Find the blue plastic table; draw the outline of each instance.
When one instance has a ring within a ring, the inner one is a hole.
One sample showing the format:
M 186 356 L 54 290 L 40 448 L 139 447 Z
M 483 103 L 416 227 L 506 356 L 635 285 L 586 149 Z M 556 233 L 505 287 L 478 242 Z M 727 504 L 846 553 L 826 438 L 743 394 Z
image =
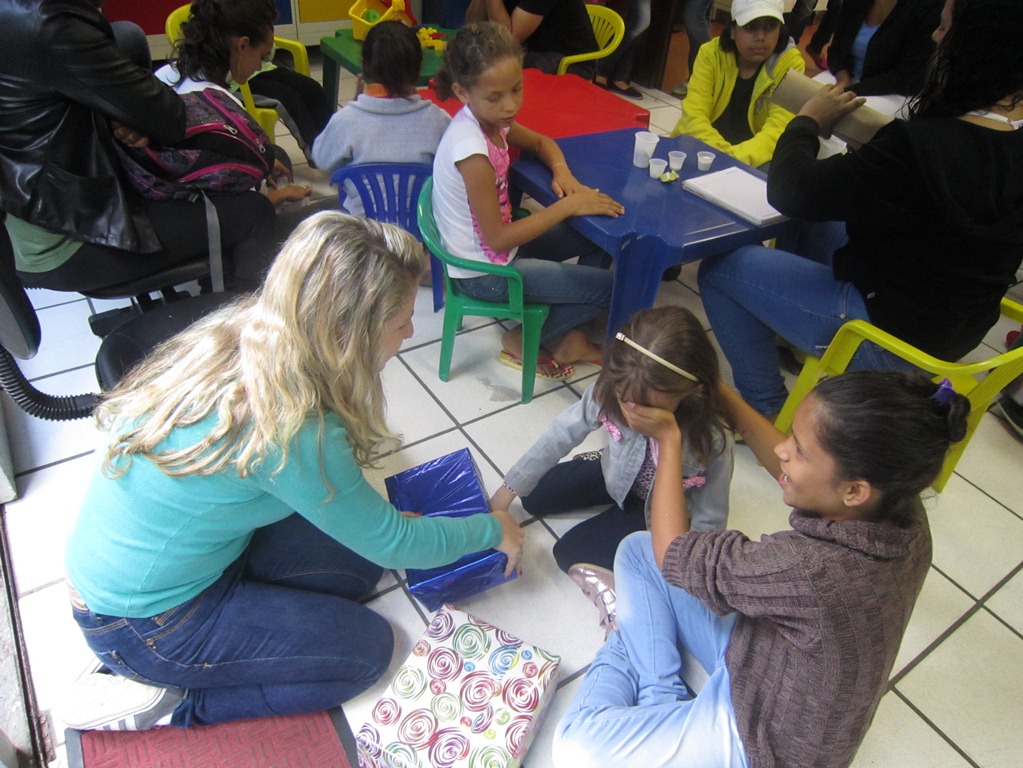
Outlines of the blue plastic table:
M 666 159 L 669 150 L 680 149 L 688 154 L 678 180 L 667 184 L 650 178 L 647 170 L 632 166 L 635 128 L 614 131 L 570 137 L 557 140 L 574 175 L 584 184 L 606 193 L 625 206 L 625 213 L 617 218 L 593 216 L 569 218 L 570 225 L 614 257 L 614 279 L 608 326 L 609 337 L 639 310 L 653 306 L 662 274 L 668 267 L 777 237 L 790 225 L 785 221 L 760 228 L 681 188 L 684 179 L 703 174 L 697 170 L 696 152 L 712 149 L 693 137 L 660 138 L 653 156 Z M 511 168 L 512 183 L 542 204 L 548 205 L 557 200 L 550 188 L 551 173 L 537 160 L 518 160 Z M 718 151 L 711 171 L 736 165 L 757 172 Z

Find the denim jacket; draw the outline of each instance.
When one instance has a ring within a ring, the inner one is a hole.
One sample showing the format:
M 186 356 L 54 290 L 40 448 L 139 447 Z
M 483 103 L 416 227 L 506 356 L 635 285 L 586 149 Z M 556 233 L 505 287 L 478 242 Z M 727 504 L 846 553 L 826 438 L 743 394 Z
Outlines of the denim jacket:
M 608 494 L 621 506 L 639 474 L 646 454 L 647 438 L 627 426 L 617 427 L 622 439 L 615 439 L 601 424 L 598 403 L 593 400 L 594 388 L 591 384 L 579 401 L 561 413 L 542 436 L 505 475 L 505 484 L 519 496 L 528 495 L 547 471 L 595 430 L 600 429 L 606 440 L 601 457 L 602 470 Z M 723 530 L 727 520 L 730 482 L 733 469 L 733 442 L 730 433 L 726 432 L 715 439 L 714 456 L 707 465 L 697 459 L 687 441 L 683 446 L 683 477 L 688 482 L 685 493 L 692 531 Z M 650 498 L 649 493 L 644 506 L 649 528 Z

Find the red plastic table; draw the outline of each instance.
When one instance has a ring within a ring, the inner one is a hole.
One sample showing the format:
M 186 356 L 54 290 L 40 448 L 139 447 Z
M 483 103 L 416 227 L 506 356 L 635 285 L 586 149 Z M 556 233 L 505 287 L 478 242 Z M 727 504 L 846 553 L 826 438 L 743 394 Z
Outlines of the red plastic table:
M 536 69 L 524 69 L 524 104 L 516 119 L 521 124 L 543 135 L 558 138 L 629 128 L 638 129 L 649 127 L 649 111 L 625 100 L 573 74 L 551 75 Z M 454 116 L 463 104 L 455 98 L 441 101 L 432 87 L 420 91 L 421 95 L 437 104 Z

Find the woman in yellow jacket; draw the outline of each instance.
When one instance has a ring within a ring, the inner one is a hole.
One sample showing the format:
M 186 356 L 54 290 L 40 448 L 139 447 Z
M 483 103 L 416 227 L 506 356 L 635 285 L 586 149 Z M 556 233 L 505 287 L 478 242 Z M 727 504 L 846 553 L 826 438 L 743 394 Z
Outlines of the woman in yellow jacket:
M 771 161 L 777 140 L 794 114 L 771 103 L 770 96 L 788 69 L 805 70 L 805 64 L 800 50 L 794 45 L 783 27 L 783 0 L 733 0 L 731 11 L 732 21 L 718 37 L 703 45 L 697 55 L 687 95 L 682 104 L 683 115 L 671 135 L 689 134 L 751 166 L 761 166 Z

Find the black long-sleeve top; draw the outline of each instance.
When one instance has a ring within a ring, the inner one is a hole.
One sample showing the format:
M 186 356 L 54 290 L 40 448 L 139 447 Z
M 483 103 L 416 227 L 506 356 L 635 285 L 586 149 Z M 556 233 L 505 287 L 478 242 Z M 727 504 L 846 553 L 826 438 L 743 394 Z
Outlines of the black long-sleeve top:
M 790 217 L 815 221 L 844 220 L 850 241 L 835 254 L 833 268 L 836 279 L 852 282 L 864 296 L 872 323 L 938 358 L 956 360 L 974 348 L 999 317 L 999 304 L 1023 258 L 1023 131 L 999 131 L 953 118 L 929 118 L 892 122 L 858 150 L 818 161 L 817 123 L 809 117 L 795 117 L 778 142 L 768 177 L 768 198 L 772 205 Z

